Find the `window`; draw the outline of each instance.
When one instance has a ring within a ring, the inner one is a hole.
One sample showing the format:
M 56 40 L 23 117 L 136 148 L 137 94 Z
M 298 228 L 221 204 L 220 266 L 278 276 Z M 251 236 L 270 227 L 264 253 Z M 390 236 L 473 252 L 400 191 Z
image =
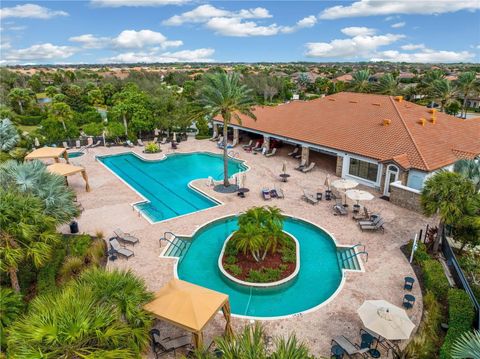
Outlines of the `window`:
M 351 158 L 349 168 L 349 174 L 358 177 L 374 182 L 377 182 L 378 165 L 374 163 L 364 161 L 353 158 Z

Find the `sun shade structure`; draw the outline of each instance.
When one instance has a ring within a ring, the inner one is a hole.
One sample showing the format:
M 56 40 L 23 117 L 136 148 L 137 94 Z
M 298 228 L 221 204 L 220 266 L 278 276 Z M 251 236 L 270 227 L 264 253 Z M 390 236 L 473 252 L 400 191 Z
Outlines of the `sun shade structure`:
M 145 310 L 155 315 L 158 319 L 163 320 L 193 333 L 194 345 L 198 348 L 202 346 L 203 340 L 203 329 L 206 325 L 216 314 L 221 309 L 226 320 L 225 334 L 229 335 L 233 334 L 230 322 L 231 318 L 229 299 L 228 295 L 199 286 L 177 279 L 172 279 L 155 294 L 155 299 L 144 306 Z
M 332 184 L 334 187 L 340 190 L 347 190 L 355 187 L 359 184 L 355 181 L 346 179 L 341 179 L 334 181 Z
M 68 154 L 65 148 L 57 147 L 43 147 L 38 149 L 37 149 L 28 154 L 25 158 L 26 160 L 45 159 L 53 158 L 58 164 L 60 157 L 62 157 L 67 161 L 65 162 L 69 163 Z
M 86 185 L 85 188 L 87 192 L 90 192 L 90 188 L 85 168 L 79 166 L 75 166 L 70 164 L 62 163 L 56 163 L 48 166 L 47 165 L 47 170 L 51 173 L 57 174 L 61 176 L 67 177 L 74 174 L 81 173 Z
M 346 196 L 351 199 L 358 202 L 357 203 L 358 205 L 359 201 L 368 201 L 373 199 L 374 197 L 372 194 L 366 191 L 360 190 L 352 189 L 346 191 Z
M 415 326 L 404 310 L 384 300 L 366 300 L 357 311 L 362 321 L 366 328 L 389 340 L 404 340 L 409 338 Z

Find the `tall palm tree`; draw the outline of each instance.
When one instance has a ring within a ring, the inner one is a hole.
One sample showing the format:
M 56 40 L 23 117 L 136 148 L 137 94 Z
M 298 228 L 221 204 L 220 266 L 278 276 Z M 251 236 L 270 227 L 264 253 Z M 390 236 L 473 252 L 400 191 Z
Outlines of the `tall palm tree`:
M 21 163 L 14 161 L 8 161 L 0 164 L 0 183 L 6 188 L 11 188 L 23 192 L 32 194 L 40 198 L 43 202 L 45 214 L 54 218 L 57 225 L 68 223 L 73 218 L 79 214 L 78 208 L 74 201 L 75 197 L 74 191 L 65 185 L 63 177 L 51 173 L 47 171 L 45 165 L 39 161 L 32 161 Z
M 30 91 L 26 89 L 20 88 L 14 88 L 9 92 L 8 96 L 11 101 L 16 103 L 17 104 L 19 108 L 20 114 L 24 114 L 24 108 L 25 104 L 26 104 L 32 100 L 32 95 Z
M 237 73 L 215 73 L 213 74 L 208 74 L 204 76 L 204 82 L 199 91 L 198 98 L 195 103 L 197 109 L 194 115 L 197 119 L 207 116 L 214 118 L 220 115 L 223 121 L 223 126 L 224 174 L 224 186 L 227 187 L 230 185 L 228 178 L 228 151 L 227 146 L 228 126 L 233 119 L 241 123 L 240 113 L 256 120 L 256 117 L 252 111 L 254 103 L 252 92 L 247 86 L 242 84 Z
M 47 262 L 51 255 L 53 248 L 60 238 L 55 231 L 55 218 L 45 215 L 42 203 L 40 199 L 30 194 L 20 193 L 13 190 L 6 190 L 2 188 L 0 191 L 0 269 L 8 273 L 12 287 L 17 293 L 20 292 L 20 286 L 17 274 L 18 267 L 27 259 L 31 259 L 36 267 L 41 267 Z
M 360 70 L 358 71 L 353 73 L 352 75 L 352 79 L 350 83 L 351 89 L 356 92 L 368 92 L 370 88 L 370 81 L 369 83 L 370 74 L 369 70 Z
M 462 72 L 458 77 L 456 84 L 460 93 L 462 94 L 463 98 L 461 117 L 466 117 L 466 106 L 468 97 L 475 95 L 479 92 L 480 84 L 476 77 L 475 72 Z
M 444 112 L 444 108 L 456 100 L 457 90 L 451 82 L 447 79 L 443 78 L 444 79 L 437 79 L 431 83 L 431 95 L 441 103 L 440 111 Z
M 473 182 L 477 191 L 480 191 L 480 160 L 471 160 L 463 159 L 458 161 L 454 165 L 454 171 L 461 174 Z
M 421 204 L 424 214 L 428 216 L 438 215 L 439 219 L 439 229 L 433 250 L 437 254 L 441 238 L 443 235 L 445 225 L 454 225 L 459 221 L 464 220 L 465 216 L 472 215 L 476 191 L 472 182 L 458 173 L 446 171 L 441 171 L 426 180 L 421 195 Z
M 377 91 L 382 94 L 389 95 L 396 95 L 399 93 L 398 82 L 396 78 L 390 73 L 386 73 L 380 78 L 378 83 L 375 85 Z
M 480 357 L 480 331 L 474 331 L 472 332 L 466 332 L 459 337 L 456 341 L 453 346 L 452 351 L 452 359 L 462 359 L 473 358 L 475 359 Z
M 64 131 L 67 131 L 66 122 L 72 120 L 73 118 L 73 112 L 69 105 L 67 103 L 61 102 L 56 102 L 51 105 L 50 109 L 50 113 L 53 118 L 54 119 L 62 124 Z

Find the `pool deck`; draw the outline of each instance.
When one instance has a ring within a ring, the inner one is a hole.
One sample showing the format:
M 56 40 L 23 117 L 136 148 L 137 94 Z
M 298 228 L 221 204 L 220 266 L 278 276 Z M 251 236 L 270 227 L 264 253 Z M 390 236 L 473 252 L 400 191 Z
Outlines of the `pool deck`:
M 369 188 L 363 188 L 375 194 L 375 198 L 366 205 L 373 212 L 380 213 L 385 220 L 385 233 L 362 232 L 351 216 L 334 216 L 332 210 L 333 202 L 322 201 L 316 205 L 309 204 L 301 199 L 304 189 L 314 192 L 323 185 L 327 171 L 317 168 L 307 174 L 293 170 L 299 161 L 286 156 L 287 148 L 281 149 L 276 156 L 270 158 L 245 152 L 239 147 L 233 150 L 251 167 L 247 174 L 246 185 L 250 190 L 243 199 L 234 194 L 220 194 L 214 192 L 205 179 L 194 181 L 193 185 L 225 204 L 207 210 L 157 223 L 152 225 L 134 210 L 130 204 L 143 199 L 95 159 L 95 155 L 104 155 L 133 151 L 149 159 L 156 159 L 173 152 L 207 151 L 221 153 L 214 143 L 207 140 L 198 141 L 191 139 L 181 143 L 176 151 L 162 145 L 163 153 L 144 155 L 140 146 L 132 149 L 120 147 L 90 149 L 84 156 L 72 159 L 71 163 L 86 166 L 92 192 L 86 193 L 81 176 L 69 176 L 69 183 L 77 192 L 79 201 L 85 209 L 78 221 L 80 231 L 93 234 L 100 230 L 107 239 L 113 235 L 113 230 L 119 228 L 140 238 L 140 243 L 132 247 L 136 255 L 128 260 L 121 258 L 107 264 L 111 268 L 130 269 L 145 280 L 150 290 L 156 291 L 174 276 L 174 259 L 158 257 L 164 248 L 159 246 L 159 239 L 165 231 L 188 235 L 207 222 L 226 215 L 235 214 L 253 206 L 264 205 L 276 205 L 286 213 L 303 218 L 321 226 L 334 235 L 338 245 L 365 244 L 369 255 L 368 263 L 364 261 L 365 272 L 347 272 L 344 286 L 336 297 L 324 306 L 312 312 L 284 319 L 263 321 L 269 336 L 276 337 L 295 332 L 298 338 L 306 343 L 314 356 L 328 356 L 332 337 L 344 335 L 355 343 L 359 343 L 359 332 L 362 324 L 356 312 L 365 299 L 384 299 L 400 306 L 404 295 L 403 280 L 405 276 L 415 277 L 413 270 L 399 248 L 428 223 L 433 223 L 419 214 L 396 206 L 379 198 L 380 194 Z M 417 281 L 412 292 L 418 301 L 408 313 L 413 322 L 419 324 L 422 313 L 422 295 Z M 275 186 L 283 189 L 286 198 L 264 201 L 260 194 L 262 188 Z M 206 328 L 205 338 L 221 334 L 224 321 L 220 314 Z M 286 184 L 279 181 L 283 161 L 287 161 L 287 171 L 291 176 Z M 234 317 L 232 322 L 236 330 L 250 321 Z M 337 178 L 332 173 L 332 181 Z

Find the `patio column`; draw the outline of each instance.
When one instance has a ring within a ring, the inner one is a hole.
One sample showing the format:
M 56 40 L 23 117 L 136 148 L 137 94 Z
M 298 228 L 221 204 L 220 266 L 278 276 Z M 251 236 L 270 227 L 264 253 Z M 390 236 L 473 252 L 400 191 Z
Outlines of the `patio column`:
M 309 147 L 305 146 L 302 146 L 301 161 L 307 165 L 309 164 Z
M 225 330 L 225 334 L 228 336 L 233 336 L 233 330 L 231 326 L 231 311 L 229 302 L 227 301 L 222 308 L 222 311 L 224 315 L 226 322 Z
M 81 173 L 83 178 L 85 182 L 86 190 L 88 192 L 90 192 L 90 188 L 88 180 L 88 178 L 87 174 L 85 170 L 84 169 Z
M 217 137 L 218 133 L 218 125 L 217 123 L 213 123 L 213 137 Z
M 195 348 L 200 349 L 198 348 L 202 348 L 203 344 L 203 334 L 200 330 L 199 332 L 194 332 L 193 335 L 193 339 Z
M 239 130 L 238 128 L 234 128 L 233 131 L 233 143 L 234 143 L 238 144 L 239 142 Z
M 68 153 L 65 149 L 65 153 L 64 151 L 63 156 L 66 161 L 66 163 L 69 163 L 69 160 Z M 60 162 L 57 156 L 56 161 L 56 162 Z
M 262 147 L 266 148 L 268 150 L 270 147 L 270 138 L 268 136 L 264 136 L 264 140 L 263 145 Z

